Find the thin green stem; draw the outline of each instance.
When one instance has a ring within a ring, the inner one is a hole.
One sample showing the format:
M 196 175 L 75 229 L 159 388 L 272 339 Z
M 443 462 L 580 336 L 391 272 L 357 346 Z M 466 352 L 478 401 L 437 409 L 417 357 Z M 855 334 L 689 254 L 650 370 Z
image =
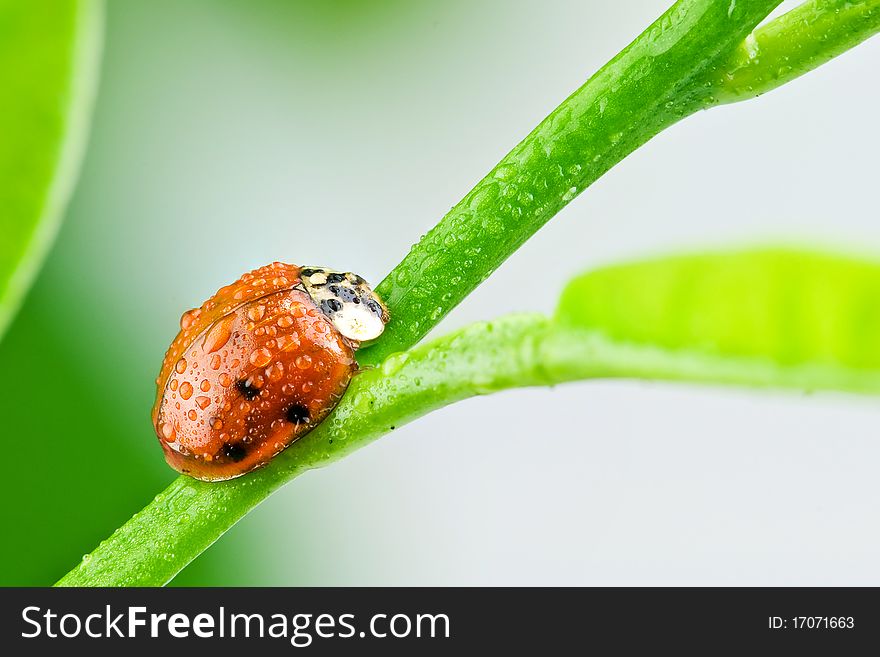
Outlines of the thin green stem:
M 678 3 L 564 102 L 509 154 L 412 249 L 377 289 L 395 311 L 384 340 L 359 356 L 361 363 L 375 364 L 388 354 L 411 347 L 549 219 L 621 159 L 668 126 L 704 108 L 750 99 L 776 88 L 833 59 L 880 31 L 880 0 L 812 0 L 750 32 L 780 2 L 744 3 Z M 735 22 L 725 30 L 724 19 L 731 8 L 729 20 Z M 715 49 L 707 46 L 706 39 L 716 38 Z
M 228 482 L 207 483 L 181 476 L 88 556 L 57 584 L 72 586 L 128 586 L 164 584 L 250 510 L 282 484 L 310 468 L 332 462 L 426 412 L 479 392 L 493 390 L 529 369 L 516 359 L 510 362 L 506 344 L 527 341 L 529 332 L 538 338 L 548 320 L 540 316 L 523 318 L 477 327 L 411 353 L 393 354 L 382 366 L 360 374 L 329 418 L 285 451 L 282 458 L 275 458 L 268 466 L 248 476 Z
M 392 310 L 390 323 L 381 341 L 358 356 L 361 363 L 376 364 L 389 354 L 411 347 L 553 216 L 606 171 L 666 127 L 711 104 L 707 95 L 692 94 L 694 86 L 702 87 L 702 82 L 778 4 L 781 0 L 749 0 L 730 3 L 713 0 L 683 0 L 672 7 L 544 119 L 418 243 L 377 289 Z
M 382 366 L 360 374 L 329 419 L 273 460 L 266 468 L 231 482 L 208 484 L 182 477 L 96 549 L 93 554 L 58 583 L 68 585 L 159 585 L 170 579 L 245 514 L 283 484 L 307 469 L 330 463 L 405 422 L 457 399 L 514 385 L 536 385 L 616 372 L 609 362 L 601 366 L 546 333 L 548 321 L 531 318 L 494 323 L 407 354 L 394 354 L 408 349 L 560 209 L 611 166 L 667 126 L 689 114 L 718 102 L 721 62 L 738 62 L 736 48 L 778 2 L 749 0 L 730 3 L 711 0 L 681 0 L 553 112 L 417 244 L 378 288 L 391 309 L 392 320 L 381 342 L 361 353 L 361 364 Z M 851 33 L 833 31 L 816 46 L 814 34 L 792 25 L 776 37 L 776 53 L 790 48 L 790 57 L 810 49 L 813 66 L 854 44 Z M 619 371 L 647 377 L 663 374 L 662 356 L 643 350 L 631 352 L 641 360 Z M 496 352 L 492 346 L 519 342 L 514 360 L 507 347 Z M 743 68 L 738 63 L 730 71 L 733 81 Z M 832 3 L 825 3 L 818 10 L 833 13 Z M 727 373 L 732 383 L 745 374 Z M 540 360 L 528 354 L 541 350 Z M 680 378 L 698 378 L 695 373 Z
M 706 79 L 716 99 L 722 103 L 735 102 L 755 97 L 782 85 L 825 63 L 869 38 L 880 30 L 880 0 L 811 0 L 756 30 L 725 60 L 719 70 L 710 72 Z
M 647 379 L 786 387 L 800 390 L 829 389 L 880 393 L 880 373 L 812 364 L 780 365 L 764 359 L 735 357 L 684 350 L 671 350 L 632 343 L 618 343 L 597 331 L 566 328 L 541 315 L 516 315 L 474 325 L 404 353 L 392 355 L 382 366 L 361 374 L 330 418 L 285 452 L 286 458 L 276 459 L 254 477 L 212 485 L 182 476 L 101 545 L 58 584 L 78 586 L 158 585 L 166 582 L 270 492 L 306 470 L 332 462 L 424 414 L 463 399 L 517 387 L 554 385 L 571 381 L 604 377 L 633 377 Z

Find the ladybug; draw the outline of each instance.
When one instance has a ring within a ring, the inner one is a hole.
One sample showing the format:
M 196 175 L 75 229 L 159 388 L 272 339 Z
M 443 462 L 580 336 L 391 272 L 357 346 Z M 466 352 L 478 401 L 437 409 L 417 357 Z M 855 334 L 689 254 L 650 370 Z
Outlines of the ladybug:
M 388 320 L 388 311 L 361 276 L 318 267 L 302 267 L 276 262 L 243 275 L 238 281 L 222 288 L 200 307 L 185 312 L 180 321 L 180 332 L 169 347 L 157 381 L 157 397 L 152 412 L 153 424 L 169 465 L 180 472 L 204 481 L 217 481 L 237 477 L 263 465 L 323 420 L 337 404 L 358 368 L 354 355 L 361 343 L 378 338 Z

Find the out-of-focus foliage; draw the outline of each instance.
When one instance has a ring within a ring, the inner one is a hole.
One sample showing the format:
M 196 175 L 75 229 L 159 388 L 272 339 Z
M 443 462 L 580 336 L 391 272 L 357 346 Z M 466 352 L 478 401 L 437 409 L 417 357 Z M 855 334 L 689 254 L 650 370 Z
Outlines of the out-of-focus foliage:
M 579 277 L 566 286 L 557 315 L 562 323 L 600 330 L 615 341 L 652 345 L 664 349 L 684 349 L 734 357 L 756 357 L 784 365 L 813 364 L 860 370 L 880 370 L 880 267 L 875 263 L 822 254 L 782 249 L 674 257 L 609 267 Z
M 101 38 L 101 5 L 99 0 L 74 0 L 42 1 L 0 0 L 0 173 L 0 338 L 17 309 L 53 239 L 74 183 L 86 138 L 87 125 L 96 84 Z

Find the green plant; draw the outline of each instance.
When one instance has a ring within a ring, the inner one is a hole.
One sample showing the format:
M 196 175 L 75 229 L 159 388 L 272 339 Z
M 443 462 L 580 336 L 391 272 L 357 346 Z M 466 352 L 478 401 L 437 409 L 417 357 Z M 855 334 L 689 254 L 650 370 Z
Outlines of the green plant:
M 71 193 L 85 144 L 87 122 L 95 93 L 101 41 L 102 5 L 96 0 L 63 0 L 47 11 L 28 3 L 3 0 L 0 4 L 0 65 L 3 83 L 0 87 L 0 125 L 4 127 L 0 150 L 0 205 L 3 209 L 3 237 L 0 241 L 0 338 L 4 332 L 32 281 L 57 231 L 63 209 Z
M 681 0 L 570 97 L 509 154 L 410 253 L 378 289 L 391 309 L 392 321 L 381 342 L 361 354 L 360 363 L 377 367 L 360 375 L 330 418 L 258 473 L 224 484 L 205 484 L 181 477 L 59 582 L 70 585 L 162 584 L 271 492 L 304 470 L 331 462 L 409 420 L 458 399 L 517 385 L 540 385 L 593 376 L 625 376 L 874 391 L 876 374 L 860 360 L 839 355 L 831 346 L 845 342 L 855 355 L 871 353 L 866 334 L 855 331 L 851 320 L 870 312 L 865 293 L 877 275 L 872 265 L 785 252 L 744 254 L 718 259 L 682 259 L 609 270 L 577 280 L 567 291 L 555 320 L 533 316 L 507 318 L 473 327 L 407 352 L 419 339 L 543 224 L 608 169 L 661 130 L 697 110 L 758 95 L 792 79 L 853 46 L 880 29 L 880 2 L 811 2 L 753 31 L 779 2 Z M 798 349 L 789 349 L 789 327 L 772 303 L 787 280 L 820 270 L 812 297 L 824 302 L 826 272 L 834 272 L 835 296 L 851 300 L 853 313 L 842 315 L 835 331 L 817 331 Z M 762 304 L 739 309 L 712 283 L 752 276 L 766 292 Z M 652 325 L 658 307 L 679 307 L 678 317 L 720 317 L 706 326 Z M 725 335 L 728 318 L 759 316 L 763 330 Z M 695 268 L 708 283 L 703 294 L 678 295 Z M 648 281 L 667 281 L 669 287 L 643 292 Z

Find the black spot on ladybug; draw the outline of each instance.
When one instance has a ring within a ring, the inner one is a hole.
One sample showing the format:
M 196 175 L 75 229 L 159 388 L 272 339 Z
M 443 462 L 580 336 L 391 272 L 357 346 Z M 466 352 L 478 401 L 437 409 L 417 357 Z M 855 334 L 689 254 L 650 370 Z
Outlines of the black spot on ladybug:
M 344 302 L 348 302 L 361 303 L 355 291 L 347 287 L 341 287 L 338 285 L 330 285 L 328 289 L 332 294 L 340 299 Z
M 345 276 L 342 274 L 336 273 L 332 273 L 327 275 L 327 283 L 334 284 L 343 282 L 345 280 Z
M 225 444 L 222 449 L 224 456 L 234 462 L 238 462 L 244 459 L 247 454 L 246 448 L 240 444 Z
M 242 379 L 236 382 L 236 387 L 239 391 L 247 400 L 251 400 L 258 396 L 260 392 L 258 388 L 252 385 L 249 380 Z
M 303 277 L 310 277 L 314 274 L 319 270 L 308 268 L 300 270 L 300 276 Z
M 365 304 L 370 310 L 372 312 L 379 317 L 382 317 L 382 308 L 379 303 L 372 299 L 366 299 Z
M 320 308 L 325 314 L 329 314 L 337 312 L 342 309 L 342 303 L 335 299 L 326 299 L 321 301 Z
M 307 423 L 309 420 L 309 412 L 307 408 L 300 404 L 292 404 L 286 411 L 285 415 L 288 421 L 297 425 Z

